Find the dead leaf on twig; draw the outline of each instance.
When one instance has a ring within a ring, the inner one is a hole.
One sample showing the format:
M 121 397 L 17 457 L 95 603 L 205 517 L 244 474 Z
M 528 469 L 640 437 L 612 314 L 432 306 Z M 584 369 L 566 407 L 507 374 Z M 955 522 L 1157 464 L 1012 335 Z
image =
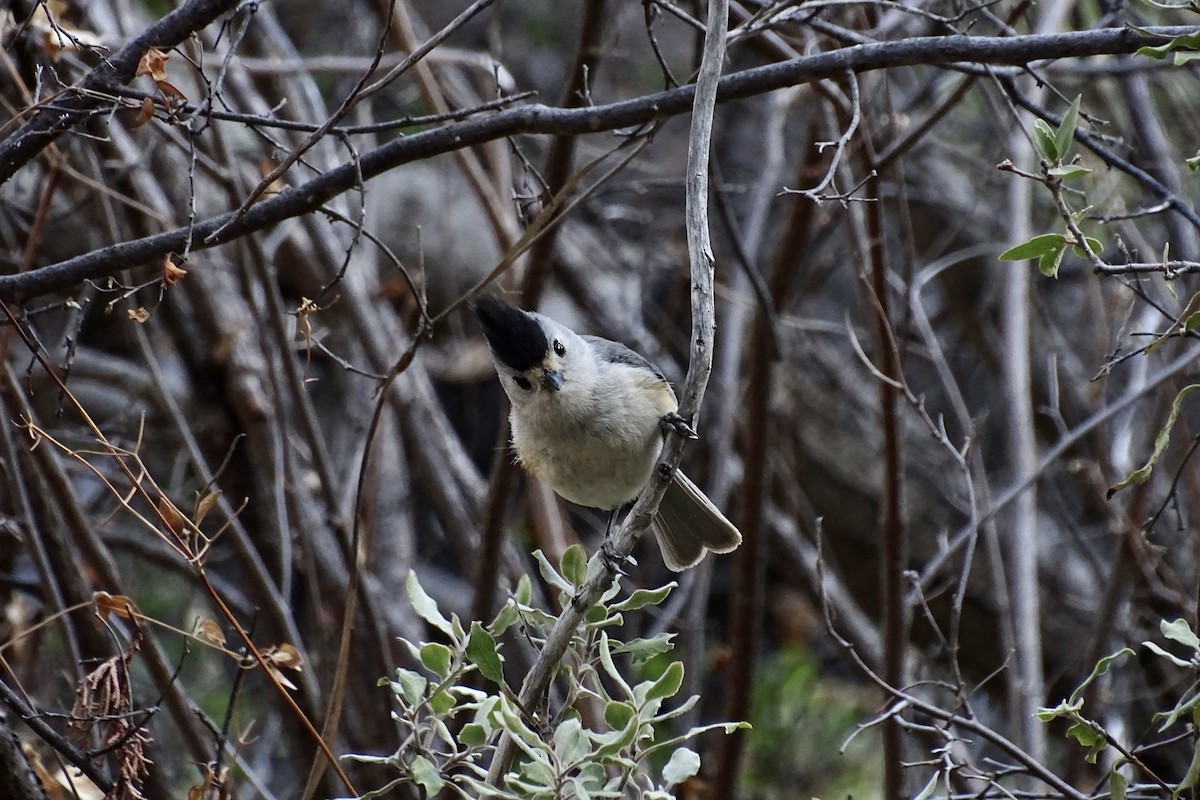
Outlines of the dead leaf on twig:
M 203 619 L 198 621 L 193 631 L 194 636 L 218 647 L 223 647 L 226 643 L 226 638 L 217 622 L 211 619 Z
M 175 264 L 173 260 L 173 254 L 169 254 L 165 258 L 163 264 L 163 281 L 166 286 L 172 286 L 179 282 L 183 277 L 187 275 L 188 270 L 182 268 Z
M 129 620 L 135 619 L 140 613 L 135 602 L 126 595 L 113 595 L 104 591 L 100 591 L 93 594 L 93 602 L 96 614 L 106 620 L 110 615 Z

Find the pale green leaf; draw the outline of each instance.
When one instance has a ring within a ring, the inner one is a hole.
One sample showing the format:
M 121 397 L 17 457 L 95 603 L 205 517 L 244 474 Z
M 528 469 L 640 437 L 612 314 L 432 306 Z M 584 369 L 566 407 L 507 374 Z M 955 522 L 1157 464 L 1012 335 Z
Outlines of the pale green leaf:
M 1036 119 L 1033 124 L 1033 137 L 1041 157 L 1049 161 L 1057 161 L 1059 157 L 1055 141 L 1055 133 L 1050 127 L 1048 123 L 1041 119 Z
M 1192 384 L 1181 389 L 1174 399 L 1168 419 L 1156 438 L 1153 451 L 1150 457 L 1144 465 L 1130 473 L 1126 478 L 1109 488 L 1107 495 L 1109 499 L 1117 492 L 1131 486 L 1145 482 L 1152 472 L 1154 467 L 1169 443 L 1171 432 L 1178 418 L 1183 400 L 1194 391 L 1200 388 L 1200 384 Z
M 1072 146 L 1077 125 L 1081 99 L 1081 95 L 1077 95 L 1065 113 L 1061 122 L 1055 134 L 1055 147 L 1059 160 L 1065 160 Z
M 1078 164 L 1067 164 L 1050 168 L 1047 172 L 1052 177 L 1063 179 L 1073 178 L 1081 175 L 1091 173 L 1091 169 L 1082 166 Z
M 575 544 L 567 548 L 560 560 L 560 567 L 561 573 L 575 588 L 580 586 L 586 581 L 587 567 L 587 555 L 582 545 Z
M 503 685 L 504 679 L 502 661 L 498 653 L 497 644 L 493 636 L 476 621 L 473 620 L 466 647 L 466 655 L 486 679 L 498 685 Z
M 688 748 L 679 748 L 672 755 L 663 769 L 663 779 L 669 785 L 676 785 L 698 774 L 701 764 L 699 754 Z
M 664 699 L 672 697 L 680 690 L 684 676 L 684 667 L 682 662 L 677 661 L 670 664 L 648 690 L 646 696 L 646 700 Z
M 415 611 L 422 619 L 448 636 L 453 637 L 453 628 L 449 620 L 441 614 L 435 601 L 421 587 L 417 578 L 415 571 L 409 571 L 406 581 L 406 593 Z
M 533 555 L 544 580 L 568 595 L 573 594 L 574 588 L 570 582 L 565 579 L 551 564 L 543 552 L 539 549 L 534 551 Z
M 411 773 L 414 779 L 425 791 L 427 796 L 432 797 L 440 793 L 445 786 L 445 782 L 436 766 L 425 756 L 417 755 L 410 764 Z
M 622 601 L 611 605 L 610 610 L 614 612 L 639 610 L 645 607 L 659 605 L 665 600 L 672 590 L 679 585 L 675 582 L 671 582 L 657 589 L 638 589 L 631 593 L 629 597 Z
M 1063 234 L 1051 233 L 1036 236 L 1025 242 L 1017 245 L 1002 253 L 997 257 L 1002 261 L 1019 261 L 1037 258 L 1060 249 L 1066 244 L 1066 238 Z
M 1174 641 L 1191 649 L 1195 652 L 1200 653 L 1200 639 L 1192 630 L 1186 619 L 1179 618 L 1171 622 L 1160 620 L 1160 630 L 1167 639 Z
M 437 643 L 426 643 L 420 647 L 420 658 L 423 665 L 439 677 L 444 678 L 449 675 L 452 663 L 453 651 L 447 646 Z

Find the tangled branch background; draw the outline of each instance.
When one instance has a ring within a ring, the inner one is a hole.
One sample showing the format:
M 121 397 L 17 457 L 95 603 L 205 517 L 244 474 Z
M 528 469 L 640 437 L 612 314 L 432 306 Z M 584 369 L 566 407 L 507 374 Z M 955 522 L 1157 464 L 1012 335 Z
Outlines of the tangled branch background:
M 0 344 L 0 797 L 347 797 L 387 783 L 380 766 L 405 767 L 398 701 L 378 680 L 421 668 L 411 647 L 439 628 L 411 599 L 410 572 L 444 614 L 485 624 L 506 608 L 557 615 L 560 599 L 547 569 L 598 547 L 602 516 L 565 504 L 513 466 L 489 355 L 467 311 L 473 294 L 490 290 L 647 354 L 678 386 L 688 367 L 690 290 L 683 207 L 688 132 L 707 3 L 655 0 L 287 3 L 190 0 L 180 3 L 0 3 Z M 783 0 L 732 3 L 710 158 L 717 320 L 714 368 L 686 469 L 743 530 L 744 546 L 683 575 L 672 592 L 617 616 L 624 641 L 672 633 L 685 695 L 702 699 L 654 726 L 675 735 L 715 721 L 749 721 L 753 728 L 703 734 L 698 776 L 670 763 L 686 797 L 1149 796 L 1192 784 L 1197 607 L 1195 378 L 1200 216 L 1196 210 L 1196 16 L 1188 5 Z M 614 673 L 659 681 L 673 669 L 631 652 L 577 684 L 560 676 L 545 708 L 574 707 L 586 723 Z M 538 654 L 530 616 L 500 637 L 504 678 L 515 691 Z M 626 593 L 670 579 L 652 545 L 641 543 L 622 583 Z

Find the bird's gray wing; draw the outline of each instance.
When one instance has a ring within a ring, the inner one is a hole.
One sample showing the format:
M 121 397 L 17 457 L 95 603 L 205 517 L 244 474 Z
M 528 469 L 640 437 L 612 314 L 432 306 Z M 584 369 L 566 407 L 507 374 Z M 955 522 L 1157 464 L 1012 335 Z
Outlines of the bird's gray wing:
M 589 344 L 601 359 L 610 363 L 622 364 L 641 368 L 648 371 L 658 378 L 665 381 L 665 376 L 656 366 L 643 356 L 623 344 L 600 337 L 591 335 L 582 335 L 581 338 Z

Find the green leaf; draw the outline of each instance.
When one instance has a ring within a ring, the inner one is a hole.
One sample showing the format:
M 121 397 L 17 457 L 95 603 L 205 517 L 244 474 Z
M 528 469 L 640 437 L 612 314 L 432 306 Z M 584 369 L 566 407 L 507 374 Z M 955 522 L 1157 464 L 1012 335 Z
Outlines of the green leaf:
M 453 628 L 450 622 L 441 614 L 436 603 L 423 589 L 420 585 L 415 572 L 410 570 L 406 579 L 406 593 L 415 611 L 422 619 L 448 636 L 453 637 Z
M 1044 254 L 1039 260 L 1038 269 L 1044 276 L 1052 278 L 1057 278 L 1063 257 L 1066 251 L 1065 245 L 1052 252 Z
M 631 719 L 635 717 L 637 713 L 635 707 L 630 703 L 622 701 L 610 701 L 605 705 L 604 714 L 605 721 L 611 729 L 616 730 L 624 729 Z
M 1033 138 L 1042 158 L 1051 161 L 1059 161 L 1059 154 L 1057 150 L 1055 133 L 1050 127 L 1048 123 L 1041 119 L 1036 119 L 1033 124 Z
M 1078 164 L 1069 164 L 1052 167 L 1046 172 L 1052 177 L 1063 179 L 1067 179 L 1091 173 L 1091 169 L 1082 166 Z
M 459 734 L 458 738 L 461 743 L 469 747 L 480 747 L 485 746 L 489 738 L 489 733 L 485 727 L 481 724 L 472 722 L 465 724 Z
M 677 785 L 698 774 L 700 767 L 700 757 L 696 752 L 685 747 L 677 750 L 673 753 L 663 769 L 663 779 L 669 785 Z
M 1189 767 L 1184 777 L 1172 792 L 1172 798 L 1177 798 L 1185 791 L 1195 786 L 1200 778 L 1200 743 L 1193 745 L 1193 756 Z
M 648 690 L 646 696 L 646 700 L 664 699 L 672 697 L 677 694 L 682 685 L 684 674 L 684 667 L 682 662 L 676 661 L 670 664 Z
M 442 716 L 446 715 L 456 706 L 455 698 L 443 689 L 435 692 L 429 699 L 429 705 L 437 715 Z
M 489 632 L 494 636 L 500 636 L 521 618 L 516 602 L 510 599 L 501 608 L 493 620 L 487 627 Z
M 398 668 L 396 671 L 397 677 L 396 681 L 391 683 L 393 690 L 413 706 L 419 705 L 425 698 L 425 692 L 428 682 L 425 677 L 416 672 Z
M 1125 479 L 1109 488 L 1106 496 L 1110 499 L 1117 492 L 1130 486 L 1143 483 L 1148 479 L 1155 465 L 1169 443 L 1171 432 L 1179 415 L 1182 402 L 1187 395 L 1200 388 L 1200 384 L 1192 384 L 1182 388 L 1173 401 L 1172 408 L 1166 423 L 1156 438 L 1153 451 L 1150 457 L 1144 465 L 1130 473 Z
M 1103 244 L 1098 238 L 1086 236 L 1084 238 L 1090 250 L 1097 255 L 1102 252 L 1104 248 Z M 1073 252 L 1080 258 L 1088 258 L 1087 254 L 1082 247 L 1078 245 L 1073 245 Z
M 466 655 L 476 666 L 484 677 L 494 683 L 503 686 L 504 680 L 502 661 L 498 653 L 496 641 L 492 635 L 480 625 L 478 621 L 473 620 L 466 647 Z
M 545 581 L 568 595 L 573 594 L 574 588 L 571 583 L 566 580 L 559 573 L 551 564 L 543 552 L 539 549 L 534 551 L 533 555 L 538 565 L 539 571 Z
M 583 545 L 575 544 L 567 548 L 560 560 L 560 566 L 561 574 L 575 587 L 582 586 L 586 579 L 587 569 L 587 558 Z
M 1051 233 L 1036 236 L 1025 242 L 1017 245 L 999 255 L 999 261 L 1022 261 L 1037 258 L 1060 249 L 1065 246 L 1067 239 L 1063 234 Z
M 438 676 L 444 678 L 450 673 L 453 656 L 453 651 L 447 646 L 436 643 L 426 643 L 420 647 L 420 659 L 423 665 Z
M 1193 33 L 1173 38 L 1167 44 L 1156 46 L 1148 46 L 1140 48 L 1136 51 L 1136 55 L 1143 55 L 1163 61 L 1169 53 L 1179 50 L 1187 51 L 1200 49 L 1200 33 Z
M 1090 675 L 1078 686 L 1069 699 L 1068 704 L 1074 706 L 1077 711 L 1082 705 L 1082 698 L 1083 690 L 1097 678 L 1107 673 L 1113 663 L 1128 656 L 1135 655 L 1135 651 L 1126 647 L 1100 659 L 1094 667 Z
M 1111 800 L 1127 800 L 1127 791 L 1129 780 L 1118 770 L 1123 760 L 1111 768 L 1109 779 L 1109 787 Z
M 1174 641 L 1187 647 L 1200 654 L 1200 639 L 1192 630 L 1186 619 L 1179 618 L 1171 622 L 1164 620 L 1160 621 L 1160 630 L 1167 639 Z
M 1142 645 L 1161 657 L 1171 661 L 1174 665 L 1184 668 L 1190 668 L 1196 666 L 1191 662 L 1178 657 L 1151 641 L 1144 641 Z
M 1067 735 L 1075 739 L 1089 750 L 1085 758 L 1088 763 L 1095 764 L 1099 753 L 1107 747 L 1107 741 L 1102 733 L 1087 721 L 1081 721 L 1071 726 L 1068 730 Z
M 609 607 L 612 612 L 639 610 L 648 606 L 657 606 L 661 604 L 678 584 L 675 582 L 671 582 L 657 589 L 637 589 L 626 599 Z
M 575 717 L 568 717 L 554 730 L 553 741 L 555 755 L 561 763 L 568 764 L 581 760 L 591 751 L 590 743 L 583 730 L 581 722 Z
M 1185 163 L 1189 168 L 1194 171 L 1200 169 L 1200 153 L 1196 153 L 1198 154 L 1190 158 L 1186 159 Z
M 528 575 L 522 574 L 518 581 L 516 589 L 513 595 L 518 604 L 522 606 L 529 606 L 532 600 L 532 584 Z
M 673 650 L 674 646 L 672 641 L 676 634 L 672 633 L 663 633 L 649 639 L 638 638 L 614 647 L 612 652 L 620 654 L 629 654 L 636 662 L 641 663 L 645 662 L 656 656 Z
M 627 697 L 633 697 L 633 690 L 618 669 L 612 659 L 611 642 L 606 633 L 602 632 L 598 645 L 601 664 L 605 671 L 619 687 Z
M 421 755 L 416 755 L 409 766 L 414 780 L 425 790 L 427 796 L 432 797 L 440 793 L 445 786 L 445 782 L 442 778 L 438 769 L 429 759 Z
M 1061 122 L 1055 134 L 1055 147 L 1059 160 L 1065 160 L 1072 146 L 1077 125 L 1081 99 L 1081 95 L 1077 95 L 1065 113 Z

